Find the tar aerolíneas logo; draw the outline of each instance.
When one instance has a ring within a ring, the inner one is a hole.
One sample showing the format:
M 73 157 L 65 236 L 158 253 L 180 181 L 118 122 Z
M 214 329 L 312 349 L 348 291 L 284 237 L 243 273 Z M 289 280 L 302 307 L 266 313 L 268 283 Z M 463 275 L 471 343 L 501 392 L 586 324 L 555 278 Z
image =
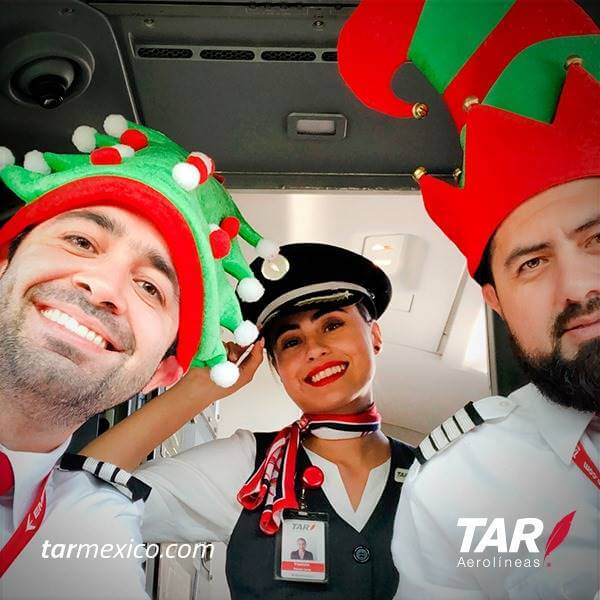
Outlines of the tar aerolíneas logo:
M 538 539 L 542 536 L 544 529 L 544 522 L 538 518 L 521 518 L 517 520 L 513 531 L 507 530 L 504 518 L 498 517 L 490 520 L 486 518 L 459 518 L 456 526 L 465 528 L 457 566 L 469 568 L 487 568 L 494 567 L 517 568 L 540 567 L 544 564 L 551 553 L 555 552 L 568 536 L 576 511 L 572 511 L 556 523 L 547 539 L 543 556 L 537 544 Z M 529 558 L 515 557 L 522 551 L 523 545 L 529 554 Z M 488 551 L 486 558 L 464 556 L 471 554 L 478 555 Z M 489 549 L 495 549 L 496 553 L 490 557 Z
M 314 530 L 315 526 L 315 524 L 306 524 L 292 523 L 292 530 L 310 531 Z

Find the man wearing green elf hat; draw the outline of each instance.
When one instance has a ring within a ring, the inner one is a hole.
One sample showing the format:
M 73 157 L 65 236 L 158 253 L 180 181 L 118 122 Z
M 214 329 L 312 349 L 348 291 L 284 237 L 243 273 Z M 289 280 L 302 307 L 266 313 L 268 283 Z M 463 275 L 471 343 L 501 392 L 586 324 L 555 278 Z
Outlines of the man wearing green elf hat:
M 408 56 L 443 96 L 461 135 L 465 159 L 453 185 L 430 176 L 423 166 L 414 171 L 429 215 L 466 257 L 469 272 L 481 286 L 485 302 L 506 322 L 516 356 L 532 382 L 506 397 L 494 396 L 469 403 L 424 438 L 406 480 L 396 516 L 392 551 L 400 576 L 397 597 L 404 599 L 600 599 L 600 36 L 594 21 L 573 1 L 500 0 L 493 2 L 387 2 L 363 0 L 342 34 L 338 51 L 340 69 L 347 82 L 366 104 L 391 115 L 424 117 L 424 105 L 410 106 L 391 94 L 391 75 Z
M 248 302 L 259 298 L 263 290 L 243 258 L 236 238 L 241 237 L 267 259 L 277 256 L 278 248 L 251 229 L 214 175 L 214 161 L 200 152 L 189 153 L 160 133 L 111 115 L 104 122 L 105 135 L 85 125 L 76 129 L 72 140 L 81 154 L 63 155 L 33 151 L 26 155 L 23 167 L 15 166 L 12 152 L 0 147 L 0 178 L 25 204 L 0 231 L 0 557 L 0 598 L 145 598 L 141 561 L 144 557 L 139 530 L 142 501 L 150 489 L 120 469 L 85 457 L 65 454 L 72 433 L 90 417 L 134 395 L 176 383 L 191 365 L 199 367 L 190 378 L 213 379 L 215 398 L 246 382 L 260 360 L 260 344 L 241 368 L 230 362 L 220 336 L 221 326 L 229 329 L 238 345 L 250 345 L 259 334 L 253 323 L 243 321 L 235 293 Z M 194 402 L 186 379 L 167 394 L 184 386 L 186 402 Z M 235 291 L 227 280 L 228 273 L 239 281 Z

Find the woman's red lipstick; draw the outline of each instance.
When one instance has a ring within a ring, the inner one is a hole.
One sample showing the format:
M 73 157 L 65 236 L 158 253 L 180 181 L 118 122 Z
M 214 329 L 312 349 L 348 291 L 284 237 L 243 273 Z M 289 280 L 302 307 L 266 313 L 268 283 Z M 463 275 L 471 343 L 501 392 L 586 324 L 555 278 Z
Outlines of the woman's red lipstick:
M 305 377 L 304 381 L 310 385 L 317 387 L 321 387 L 327 385 L 340 378 L 344 375 L 348 367 L 348 363 L 343 361 L 332 361 L 320 365 L 314 369 Z

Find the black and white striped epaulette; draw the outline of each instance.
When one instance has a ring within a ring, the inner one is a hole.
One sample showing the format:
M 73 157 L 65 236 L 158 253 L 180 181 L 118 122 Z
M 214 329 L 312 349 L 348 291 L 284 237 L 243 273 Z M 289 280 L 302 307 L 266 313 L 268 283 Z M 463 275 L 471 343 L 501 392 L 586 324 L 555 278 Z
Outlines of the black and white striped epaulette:
M 432 431 L 419 445 L 415 450 L 415 455 L 418 461 L 423 465 L 436 454 L 450 445 L 466 433 L 487 421 L 506 417 L 517 406 L 515 402 L 505 397 L 493 396 L 485 398 L 474 403 L 470 402 Z
M 59 469 L 70 471 L 84 471 L 92 475 L 101 480 L 111 484 L 133 502 L 140 500 L 146 501 L 150 493 L 152 488 L 126 471 L 110 463 L 99 461 L 96 459 L 77 454 L 66 453 L 62 458 L 59 465 Z

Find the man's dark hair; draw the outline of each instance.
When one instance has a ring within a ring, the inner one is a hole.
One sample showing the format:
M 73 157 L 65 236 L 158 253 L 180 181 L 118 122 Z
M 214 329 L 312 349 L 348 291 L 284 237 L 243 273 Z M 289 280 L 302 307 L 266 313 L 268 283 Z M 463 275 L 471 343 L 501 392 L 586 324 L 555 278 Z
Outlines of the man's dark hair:
M 172 356 L 176 355 L 177 348 L 178 342 L 178 334 L 175 338 L 175 339 L 171 345 L 167 350 L 162 360 L 164 360 L 169 357 Z
M 277 328 L 273 326 L 279 319 L 275 318 L 264 327 L 262 334 L 265 340 L 265 347 L 269 361 L 273 367 L 275 363 L 274 348 L 276 340 L 274 337 Z M 370 309 L 364 300 L 360 300 L 354 305 L 365 322 L 369 324 L 374 320 Z M 295 311 L 284 315 L 287 316 L 296 312 L 302 312 L 300 311 Z M 315 309 L 320 307 L 311 307 Z
M 474 275 L 474 279 L 482 286 L 488 284 L 495 286 L 494 276 L 492 270 L 492 256 L 494 245 L 495 234 L 489 240 L 486 246 L 479 265 Z
M 28 226 L 12 240 L 9 245 L 7 257 L 9 263 L 11 261 L 20 245 L 28 234 L 30 233 L 34 226 Z

